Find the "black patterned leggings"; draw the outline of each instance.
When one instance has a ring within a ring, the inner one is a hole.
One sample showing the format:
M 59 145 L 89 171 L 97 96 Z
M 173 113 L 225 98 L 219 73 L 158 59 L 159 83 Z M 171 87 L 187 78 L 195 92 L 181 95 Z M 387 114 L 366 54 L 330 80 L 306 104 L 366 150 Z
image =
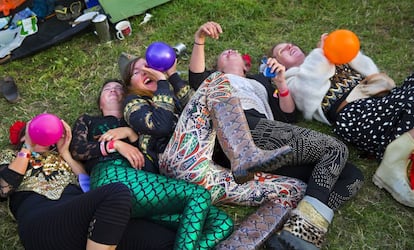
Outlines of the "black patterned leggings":
M 307 182 L 306 194 L 318 199 L 335 211 L 339 206 L 354 196 L 361 187 L 363 183 L 363 176 L 360 170 L 346 162 L 348 157 L 348 150 L 345 144 L 335 138 L 319 132 L 289 124 L 277 121 L 265 119 L 260 119 L 255 128 L 251 131 L 255 144 L 262 149 L 273 149 L 285 145 L 291 146 L 293 150 L 293 156 L 292 161 L 283 166 L 279 169 L 274 171 L 274 173 L 299 178 Z

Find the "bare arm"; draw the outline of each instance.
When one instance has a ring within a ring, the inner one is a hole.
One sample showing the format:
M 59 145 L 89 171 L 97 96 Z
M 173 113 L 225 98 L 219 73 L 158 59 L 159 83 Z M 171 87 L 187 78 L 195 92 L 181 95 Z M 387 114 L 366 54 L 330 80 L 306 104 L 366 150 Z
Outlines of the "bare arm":
M 204 72 L 205 68 L 205 39 L 207 36 L 217 40 L 222 31 L 220 24 L 213 22 L 208 22 L 199 27 L 199 28 L 195 34 L 194 39 L 194 44 L 190 61 L 189 69 L 193 72 L 198 73 Z
M 64 124 L 64 130 L 65 128 L 64 134 L 61 139 L 57 142 L 57 147 L 59 152 L 62 157 L 68 164 L 72 169 L 73 172 L 77 175 L 81 174 L 82 173 L 86 173 L 86 172 L 82 164 L 74 159 L 73 158 L 69 150 L 69 146 L 72 139 L 72 134 L 70 126 L 64 121 L 62 120 L 63 126 Z
M 271 79 L 272 83 L 276 86 L 277 90 L 278 90 L 279 104 L 281 110 L 286 113 L 290 113 L 294 111 L 295 109 L 295 104 L 293 99 L 290 93 L 286 83 L 285 72 L 286 71 L 285 66 L 284 66 L 278 62 L 275 58 L 268 58 L 267 63 L 268 66 L 272 68 L 272 72 L 276 72 L 277 73 L 275 77 Z

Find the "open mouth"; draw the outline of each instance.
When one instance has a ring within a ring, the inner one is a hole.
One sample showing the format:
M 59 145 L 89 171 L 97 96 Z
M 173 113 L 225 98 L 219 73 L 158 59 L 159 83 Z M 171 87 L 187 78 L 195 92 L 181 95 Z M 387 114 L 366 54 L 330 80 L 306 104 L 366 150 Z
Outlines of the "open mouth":
M 145 84 L 143 85 L 146 85 L 152 82 L 153 81 L 149 78 L 146 78 L 143 83 Z

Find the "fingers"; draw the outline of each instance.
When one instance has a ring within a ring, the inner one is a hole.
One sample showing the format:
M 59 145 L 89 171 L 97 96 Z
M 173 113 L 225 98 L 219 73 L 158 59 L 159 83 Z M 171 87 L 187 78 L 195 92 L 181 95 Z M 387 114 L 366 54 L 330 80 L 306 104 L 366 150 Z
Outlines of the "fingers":
M 221 24 L 219 24 L 215 22 L 208 22 L 201 26 L 201 30 L 210 37 L 214 39 L 218 39 L 220 34 L 222 33 L 222 29 L 220 25 Z
M 144 71 L 148 77 L 152 80 L 157 81 L 162 80 L 166 80 L 166 78 L 163 72 L 150 68 L 146 66 L 145 65 L 142 69 L 143 73 Z
M 133 168 L 138 169 L 142 169 L 145 163 L 145 161 L 144 157 L 140 151 L 138 151 L 129 155 L 127 158 Z
M 62 137 L 71 138 L 72 134 L 71 132 L 71 128 L 70 126 L 66 121 L 62 120 L 61 120 L 64 127 L 65 131 L 62 135 Z
M 320 40 L 317 45 L 318 48 L 323 48 L 326 37 L 327 39 L 328 33 L 324 33 L 320 36 Z
M 368 83 L 368 79 L 366 78 L 362 80 L 362 82 L 361 80 L 359 84 L 364 85 Z
M 268 58 L 267 63 L 268 66 L 272 68 L 271 72 L 273 72 L 280 73 L 285 71 L 285 66 L 281 64 L 274 58 Z
M 100 136 L 99 140 L 100 142 L 103 141 L 107 141 L 114 140 L 118 139 L 115 133 L 110 130 L 108 130 L 108 131 Z

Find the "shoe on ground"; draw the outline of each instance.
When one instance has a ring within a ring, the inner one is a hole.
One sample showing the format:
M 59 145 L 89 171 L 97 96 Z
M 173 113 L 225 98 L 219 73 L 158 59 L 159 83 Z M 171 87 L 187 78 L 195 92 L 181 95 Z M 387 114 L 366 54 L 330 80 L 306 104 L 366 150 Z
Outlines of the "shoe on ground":
M 0 79 L 1 92 L 8 102 L 12 103 L 16 103 L 19 99 L 20 96 L 18 90 L 17 86 L 13 78 L 9 76 L 8 76 L 1 80 Z

